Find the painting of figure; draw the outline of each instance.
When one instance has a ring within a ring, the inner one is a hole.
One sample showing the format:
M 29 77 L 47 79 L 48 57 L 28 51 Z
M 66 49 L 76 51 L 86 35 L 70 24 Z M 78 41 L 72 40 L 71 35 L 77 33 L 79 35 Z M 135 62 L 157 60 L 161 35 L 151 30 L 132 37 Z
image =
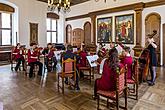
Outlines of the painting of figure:
M 133 44 L 134 42 L 134 16 L 133 14 L 129 14 L 129 15 L 116 16 L 115 19 L 115 33 L 116 33 L 115 35 L 116 39 L 119 39 L 117 40 L 125 44 Z
M 38 44 L 38 24 L 36 23 L 30 23 L 30 43 L 34 43 L 34 42 Z
M 100 43 L 108 43 L 112 41 L 112 17 L 109 17 L 105 18 L 98 18 L 97 21 L 97 42 Z

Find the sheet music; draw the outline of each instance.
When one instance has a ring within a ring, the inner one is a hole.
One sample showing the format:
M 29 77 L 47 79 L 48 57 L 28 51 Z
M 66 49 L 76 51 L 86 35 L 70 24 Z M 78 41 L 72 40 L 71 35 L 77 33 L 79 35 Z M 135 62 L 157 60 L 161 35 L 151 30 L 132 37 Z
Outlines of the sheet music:
M 73 48 L 73 53 L 76 52 L 77 52 L 77 48 Z
M 105 61 L 107 58 L 105 58 L 101 61 L 99 73 L 102 74 Z
M 90 56 L 87 56 L 87 59 L 91 67 L 96 67 L 98 65 L 94 62 L 97 61 L 98 57 L 99 59 L 98 55 L 94 55 Z

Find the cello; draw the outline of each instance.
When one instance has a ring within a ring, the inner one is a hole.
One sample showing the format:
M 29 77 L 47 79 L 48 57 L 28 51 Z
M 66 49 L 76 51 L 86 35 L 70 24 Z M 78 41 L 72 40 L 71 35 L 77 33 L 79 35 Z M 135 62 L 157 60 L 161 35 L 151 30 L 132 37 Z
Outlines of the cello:
M 146 41 L 146 47 L 141 53 L 139 59 L 139 67 L 140 65 L 139 72 L 140 72 L 139 77 L 139 81 L 141 84 L 144 80 L 144 82 L 148 80 L 147 79 L 149 72 L 150 58 L 150 51 L 146 48 L 148 48 L 148 44 Z M 156 29 L 155 31 L 154 29 L 152 34 L 151 34 L 146 35 L 150 37 L 148 38 L 153 38 L 157 33 Z

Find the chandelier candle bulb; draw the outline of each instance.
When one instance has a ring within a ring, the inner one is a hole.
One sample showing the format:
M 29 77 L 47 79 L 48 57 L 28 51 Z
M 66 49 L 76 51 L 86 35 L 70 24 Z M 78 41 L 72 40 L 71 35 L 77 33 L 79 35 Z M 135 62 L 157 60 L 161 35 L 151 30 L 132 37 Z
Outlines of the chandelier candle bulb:
M 66 12 L 70 12 L 70 3 L 71 5 L 70 0 L 48 0 L 48 11 L 56 12 L 55 11 L 57 10 L 59 13 L 62 9 L 66 14 Z

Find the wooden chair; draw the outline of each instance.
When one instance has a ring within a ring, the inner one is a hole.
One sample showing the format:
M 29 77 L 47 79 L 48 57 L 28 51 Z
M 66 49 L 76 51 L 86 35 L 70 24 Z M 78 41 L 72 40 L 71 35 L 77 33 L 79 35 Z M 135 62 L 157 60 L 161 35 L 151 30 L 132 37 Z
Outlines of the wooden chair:
M 52 59 L 48 61 L 48 67 L 50 67 L 52 72 L 53 68 L 53 58 L 50 58 Z M 47 66 L 45 61 L 46 61 L 47 56 L 44 55 L 44 74 L 46 72 L 46 68 L 48 70 Z M 47 72 L 48 72 L 48 71 L 47 70 Z
M 10 59 L 11 63 L 11 70 L 12 72 L 15 67 L 14 65 L 16 65 L 18 63 L 16 62 L 14 57 L 15 57 L 14 53 L 13 55 L 14 47 L 11 52 L 11 61 Z
M 98 90 L 97 93 L 97 109 L 99 110 L 99 104 L 100 96 L 107 98 L 107 107 L 109 107 L 109 99 L 113 101 L 113 103 L 111 104 L 115 105 L 117 110 L 119 110 L 119 107 L 123 109 L 126 109 L 127 110 L 127 83 L 126 78 L 127 70 L 127 66 L 126 66 L 122 68 L 119 73 L 115 73 L 117 74 L 116 81 L 116 90 L 114 91 L 108 91 Z M 124 95 L 125 99 L 125 104 L 124 108 L 123 106 L 119 106 L 119 98 Z
M 134 59 L 134 62 L 132 66 L 132 79 L 127 79 L 127 85 L 128 83 L 131 87 L 128 86 L 129 94 L 131 96 L 135 96 L 135 99 L 138 100 L 138 91 L 139 77 L 138 78 L 139 74 L 139 70 L 138 59 Z
M 26 70 L 25 75 L 28 76 L 26 75 L 30 73 L 27 71 L 29 66 L 30 69 L 30 66 L 28 62 L 28 49 L 23 50 L 25 51 L 24 57 L 25 59 L 25 68 Z M 35 78 L 36 72 L 38 72 L 38 69 L 39 67 L 35 64 L 34 66 L 33 75 Z
M 73 59 L 69 58 L 65 60 L 62 58 L 62 72 L 58 73 L 58 82 L 57 87 L 58 85 L 58 92 L 61 87 L 63 95 L 64 93 L 64 80 L 65 78 L 69 78 L 68 81 L 70 86 L 74 86 L 75 89 L 76 81 L 76 58 Z M 74 81 L 74 84 L 69 81 L 72 77 Z M 62 86 L 60 86 L 59 82 L 60 84 L 60 77 L 62 80 Z
M 86 66 L 83 67 L 79 67 L 78 70 L 80 75 L 81 70 L 82 72 L 87 71 L 90 73 L 88 74 L 84 74 L 84 79 L 86 76 L 86 79 L 90 80 L 90 84 L 93 77 L 94 80 L 94 71 L 93 73 L 94 69 L 95 68 L 91 68 L 88 61 L 87 60 L 86 58 Z
M 14 47 L 11 52 L 11 58 L 10 56 L 11 60 L 10 58 L 11 68 L 11 70 L 12 72 L 15 67 L 15 64 L 16 66 L 18 62 L 15 60 L 15 56 L 17 56 L 13 54 L 14 52 Z M 21 67 L 24 67 L 21 65 L 20 64 L 19 71 L 21 71 Z

